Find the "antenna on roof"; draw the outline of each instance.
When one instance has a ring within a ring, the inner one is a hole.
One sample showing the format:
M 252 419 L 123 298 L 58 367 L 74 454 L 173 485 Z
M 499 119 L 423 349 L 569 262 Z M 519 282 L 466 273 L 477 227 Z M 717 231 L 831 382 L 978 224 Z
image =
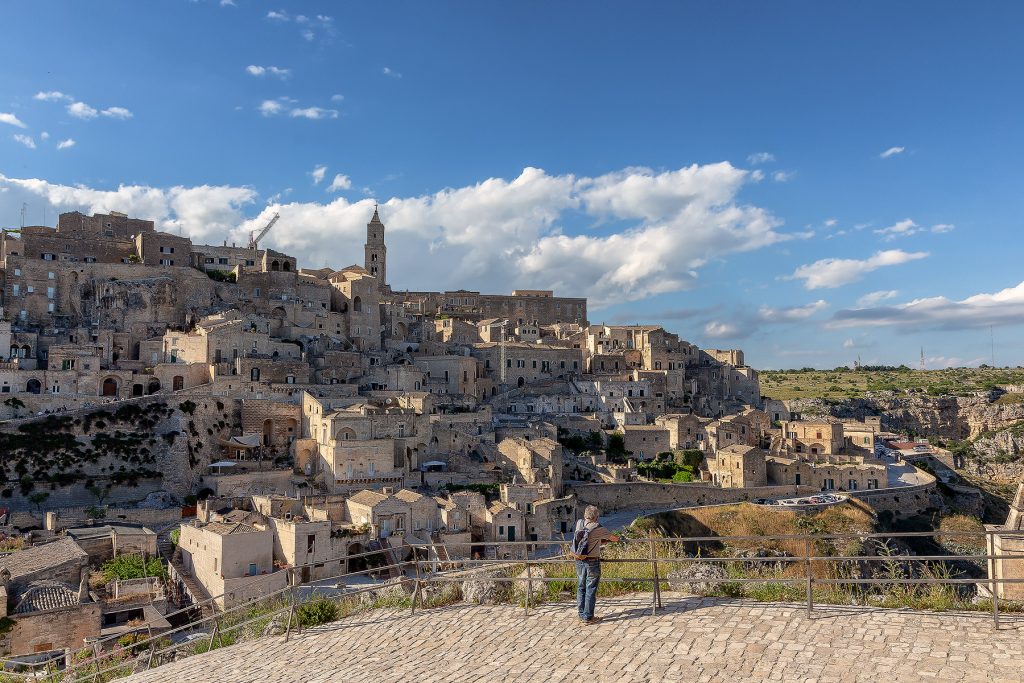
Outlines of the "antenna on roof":
M 21 227 L 24 228 L 25 226 L 27 207 L 27 203 L 23 202 L 21 210 Z

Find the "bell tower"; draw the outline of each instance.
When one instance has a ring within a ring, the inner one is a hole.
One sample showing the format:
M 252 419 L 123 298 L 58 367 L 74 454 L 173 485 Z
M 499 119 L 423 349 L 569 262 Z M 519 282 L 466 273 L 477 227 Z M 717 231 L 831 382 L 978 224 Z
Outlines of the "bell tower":
M 370 222 L 367 225 L 367 236 L 365 246 L 365 269 L 378 280 L 378 288 L 382 290 L 386 288 L 386 248 L 384 236 L 385 228 L 379 217 L 377 204 Z

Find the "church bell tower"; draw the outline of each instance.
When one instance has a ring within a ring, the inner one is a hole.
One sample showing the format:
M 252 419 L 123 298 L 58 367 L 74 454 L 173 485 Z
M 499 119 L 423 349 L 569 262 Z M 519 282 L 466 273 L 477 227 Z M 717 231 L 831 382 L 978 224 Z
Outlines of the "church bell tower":
M 367 225 L 367 236 L 365 246 L 365 269 L 378 280 L 378 288 L 382 290 L 386 289 L 386 248 L 384 236 L 385 228 L 379 217 L 378 209 L 376 205 L 371 221 Z

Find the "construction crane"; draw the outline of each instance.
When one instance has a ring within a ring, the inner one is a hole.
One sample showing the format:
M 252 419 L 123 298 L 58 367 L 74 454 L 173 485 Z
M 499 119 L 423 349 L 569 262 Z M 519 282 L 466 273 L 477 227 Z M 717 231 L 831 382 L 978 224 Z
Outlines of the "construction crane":
M 278 220 L 280 216 L 278 213 L 275 213 L 268 223 L 259 233 L 260 234 L 254 236 L 255 231 L 250 231 L 250 239 L 249 248 L 253 249 L 254 251 L 258 249 L 258 244 L 269 232 L 274 225 Z

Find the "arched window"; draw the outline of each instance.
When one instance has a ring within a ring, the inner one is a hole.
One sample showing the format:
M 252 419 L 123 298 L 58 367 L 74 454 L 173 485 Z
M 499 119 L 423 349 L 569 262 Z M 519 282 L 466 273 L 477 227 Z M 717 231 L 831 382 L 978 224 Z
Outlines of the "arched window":
M 286 272 L 292 271 L 291 270 L 291 265 L 289 261 L 284 261 L 282 270 Z
M 117 396 L 118 392 L 118 383 L 116 379 L 112 377 L 107 377 L 102 384 L 102 396 Z
M 26 392 L 34 394 L 41 394 L 41 382 L 37 379 L 30 379 L 27 383 L 26 388 Z
M 271 271 L 279 271 L 280 269 L 280 265 L 279 261 L 275 260 L 271 262 Z
M 356 312 L 362 312 L 362 304 L 360 296 L 356 296 L 353 301 L 353 310 Z

